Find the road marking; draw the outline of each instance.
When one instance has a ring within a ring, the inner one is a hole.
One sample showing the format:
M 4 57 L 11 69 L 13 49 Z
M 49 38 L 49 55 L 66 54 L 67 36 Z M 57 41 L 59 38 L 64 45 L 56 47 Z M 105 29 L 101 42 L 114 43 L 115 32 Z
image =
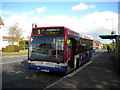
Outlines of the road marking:
M 25 72 L 23 71 L 19 71 L 15 72 L 16 74 L 23 73 Z
M 24 57 L 29 55 L 13 55 L 11 56 L 2 56 L 2 58 L 10 58 L 19 57 L 23 56 Z
M 9 62 L 1 63 L 0 64 L 7 64 L 16 62 L 20 62 L 24 60 L 20 60 L 18 61 L 13 61 Z
M 17 74 L 22 72 L 20 71 L 18 71 L 14 73 L 16 73 Z
M 68 75 L 65 77 L 71 77 L 80 71 L 88 65 L 92 63 L 92 61 L 89 61 L 89 62 L 79 68 Z
M 29 79 L 34 80 L 37 76 L 35 74 L 32 76 L 26 76 L 25 79 Z
M 80 71 L 88 65 L 92 63 L 92 61 L 89 61 L 89 62 L 85 64 L 76 70 L 69 74 L 59 80 L 48 86 L 44 89 L 42 90 L 47 90 L 45 89 L 49 88 L 54 85 L 66 78 L 69 77 L 73 76 L 74 75 Z

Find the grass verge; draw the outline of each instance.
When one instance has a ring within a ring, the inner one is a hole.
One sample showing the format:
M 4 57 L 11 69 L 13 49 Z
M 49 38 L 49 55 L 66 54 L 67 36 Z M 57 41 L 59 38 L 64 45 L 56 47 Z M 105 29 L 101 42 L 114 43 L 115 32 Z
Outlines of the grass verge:
M 0 52 L 0 55 L 4 55 L 17 54 L 21 54 L 28 53 L 28 50 L 21 50 L 18 52 Z

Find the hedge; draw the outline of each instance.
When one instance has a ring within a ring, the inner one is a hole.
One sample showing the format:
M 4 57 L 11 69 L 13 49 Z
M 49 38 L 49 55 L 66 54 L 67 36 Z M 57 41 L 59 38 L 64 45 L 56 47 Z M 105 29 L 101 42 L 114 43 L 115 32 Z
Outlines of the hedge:
M 11 44 L 10 46 L 6 46 L 6 48 L 3 48 L 2 51 L 5 52 L 19 52 L 19 46 L 15 45 L 12 46 Z

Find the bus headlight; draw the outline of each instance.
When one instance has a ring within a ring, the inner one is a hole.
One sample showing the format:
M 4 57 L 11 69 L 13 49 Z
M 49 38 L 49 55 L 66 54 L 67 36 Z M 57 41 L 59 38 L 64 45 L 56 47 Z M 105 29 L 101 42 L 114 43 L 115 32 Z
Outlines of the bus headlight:
M 31 63 L 31 61 L 28 61 L 28 63 Z
M 55 68 L 60 68 L 60 66 L 58 65 L 56 65 Z

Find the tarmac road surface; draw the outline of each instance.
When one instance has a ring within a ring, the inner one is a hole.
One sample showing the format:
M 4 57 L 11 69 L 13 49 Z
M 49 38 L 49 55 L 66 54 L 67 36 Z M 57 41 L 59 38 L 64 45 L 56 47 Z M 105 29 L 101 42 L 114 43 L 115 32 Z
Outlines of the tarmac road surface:
M 65 77 L 65 76 L 58 73 L 49 73 L 41 72 L 37 70 L 30 70 L 26 67 L 27 65 L 27 54 L 23 54 L 19 55 L 8 55 L 2 56 L 2 64 L 1 62 L 2 66 L 2 86 L 3 90 L 5 88 L 40 88 L 44 89 L 48 87 L 52 84 L 56 82 Z M 99 56 L 106 51 L 101 50 L 101 51 L 99 50 L 95 52 L 94 57 L 93 59 Z M 85 73 L 80 72 L 83 74 Z

